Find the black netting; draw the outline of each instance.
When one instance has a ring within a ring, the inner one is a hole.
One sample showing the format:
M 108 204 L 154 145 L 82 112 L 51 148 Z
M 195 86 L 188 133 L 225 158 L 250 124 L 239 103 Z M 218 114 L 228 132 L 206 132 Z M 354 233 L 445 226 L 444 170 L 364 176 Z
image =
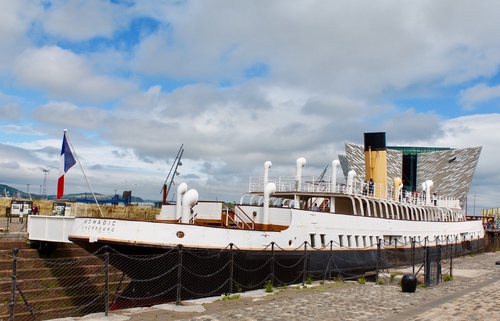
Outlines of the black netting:
M 186 249 L 181 246 L 172 249 L 144 248 L 145 255 L 126 255 L 123 248 L 104 246 L 88 256 L 69 259 L 53 259 L 40 257 L 31 250 L 0 251 L 0 282 L 1 290 L 0 319 L 8 320 L 12 315 L 17 320 L 39 320 L 59 318 L 140 306 L 148 306 L 169 302 L 179 302 L 190 299 L 228 294 L 271 287 L 298 284 L 302 285 L 315 280 L 327 281 L 361 280 L 378 282 L 385 277 L 387 282 L 391 282 L 395 274 L 411 273 L 426 276 L 426 286 L 438 283 L 442 274 L 452 274 L 452 262 L 454 257 L 483 252 L 485 244 L 484 240 L 464 242 L 436 240 L 432 241 L 400 243 L 386 243 L 380 240 L 376 247 L 351 249 L 329 241 L 324 247 L 312 247 L 307 242 L 294 250 L 285 250 L 277 244 L 272 243 L 261 249 L 243 251 L 231 243 L 223 250 Z

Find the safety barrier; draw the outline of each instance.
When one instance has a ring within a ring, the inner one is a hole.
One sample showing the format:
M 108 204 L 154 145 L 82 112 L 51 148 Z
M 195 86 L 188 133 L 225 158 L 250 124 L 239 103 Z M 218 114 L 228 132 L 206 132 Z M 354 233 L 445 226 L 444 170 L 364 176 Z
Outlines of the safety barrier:
M 384 283 L 381 276 L 398 274 L 409 273 L 424 277 L 426 286 L 438 284 L 442 273 L 452 275 L 452 258 L 484 251 L 484 239 L 470 242 L 441 244 L 429 242 L 422 244 L 412 241 L 407 244 L 385 244 L 381 239 L 375 247 L 360 249 L 341 248 L 332 241 L 320 248 L 305 243 L 293 251 L 283 250 L 273 242 L 263 249 L 250 252 L 241 250 L 234 244 L 229 244 L 226 249 L 212 252 L 186 249 L 181 246 L 160 253 L 145 255 L 127 255 L 108 245 L 85 257 L 57 259 L 37 257 L 32 250 L 13 249 L 9 251 L 0 251 L 0 309 L 0 320 L 42 320 L 83 315 L 96 312 L 108 312 L 112 310 L 171 302 L 179 303 L 186 300 L 197 298 L 224 295 L 258 289 L 288 285 L 304 285 L 312 281 L 344 281 L 348 280 Z M 434 262 L 430 266 L 425 262 Z M 439 252 L 439 256 L 431 255 Z

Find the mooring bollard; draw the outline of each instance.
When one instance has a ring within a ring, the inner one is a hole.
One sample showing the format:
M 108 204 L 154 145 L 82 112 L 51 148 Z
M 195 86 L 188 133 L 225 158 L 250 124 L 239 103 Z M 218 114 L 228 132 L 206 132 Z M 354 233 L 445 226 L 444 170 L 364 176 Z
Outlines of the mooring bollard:
M 410 273 L 408 274 L 403 275 L 401 282 L 402 291 L 405 292 L 414 292 L 416 291 L 417 283 L 417 279 L 415 275 Z

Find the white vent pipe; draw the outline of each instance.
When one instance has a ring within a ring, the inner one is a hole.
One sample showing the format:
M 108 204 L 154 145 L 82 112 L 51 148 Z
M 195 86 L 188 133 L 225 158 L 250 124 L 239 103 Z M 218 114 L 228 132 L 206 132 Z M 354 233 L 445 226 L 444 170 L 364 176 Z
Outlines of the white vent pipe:
M 263 224 L 269 224 L 269 202 L 270 196 L 274 194 L 276 191 L 276 185 L 273 183 L 268 183 L 265 187 L 264 192 L 263 211 L 264 211 L 263 216 Z
M 182 182 L 177 188 L 176 206 L 175 215 L 175 219 L 177 220 L 181 218 L 182 214 L 182 198 L 187 191 L 188 187 L 186 183 Z
M 356 175 L 355 171 L 353 170 L 352 170 L 348 172 L 347 184 L 346 189 L 346 194 L 352 194 L 353 192 L 353 186 L 354 178 Z
M 337 170 L 338 165 L 339 167 L 340 162 L 339 160 L 336 160 L 332 161 L 332 169 L 331 186 L 331 192 L 336 192 L 336 188 Z
M 306 159 L 302 157 L 296 160 L 296 175 L 295 182 L 296 186 L 295 187 L 296 191 L 301 191 L 301 185 L 302 169 L 306 164 Z
M 426 200 L 426 205 L 430 205 L 431 203 L 431 188 L 433 185 L 433 181 L 431 180 L 426 180 L 425 182 Z
M 264 164 L 264 189 L 268 182 L 269 170 L 272 166 L 272 162 L 270 161 L 266 161 Z
M 182 202 L 182 218 L 181 222 L 186 224 L 189 223 L 191 214 L 191 207 L 195 205 L 198 201 L 198 192 L 193 189 L 189 189 L 184 195 Z

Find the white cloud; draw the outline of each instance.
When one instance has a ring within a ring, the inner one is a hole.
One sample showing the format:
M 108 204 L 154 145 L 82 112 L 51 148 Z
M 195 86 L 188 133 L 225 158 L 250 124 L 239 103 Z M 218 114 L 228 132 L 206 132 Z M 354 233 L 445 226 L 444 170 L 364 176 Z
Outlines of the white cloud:
M 109 117 L 107 111 L 92 107 L 80 107 L 68 102 L 51 101 L 44 105 L 39 107 L 33 111 L 34 118 L 39 122 L 52 125 L 58 125 L 62 128 L 78 128 L 90 130 L 90 129 L 95 130 L 105 125 L 105 124 Z
M 4 105 L 0 105 L 0 120 L 5 119 L 19 119 L 22 113 L 22 111 L 20 107 L 16 105 L 12 104 L 8 104 Z
M 61 99 L 70 98 L 78 101 L 91 102 L 100 102 L 108 100 L 120 98 L 131 91 L 135 90 L 135 85 L 129 81 L 104 75 L 100 75 L 94 72 L 90 63 L 82 57 L 56 46 L 49 46 L 40 48 L 28 48 L 20 55 L 16 62 L 15 67 L 16 77 L 19 84 L 30 87 L 44 89 L 49 97 Z
M 215 1 L 211 2 L 189 2 L 181 9 L 172 9 L 167 17 L 168 25 L 157 33 L 146 38 L 138 47 L 133 66 L 137 71 L 154 74 L 161 74 L 182 79 L 194 78 L 219 81 L 226 79 L 238 81 L 244 76 L 244 70 L 257 62 L 270 65 L 269 77 L 274 81 L 306 88 L 310 90 L 332 91 L 349 95 L 379 94 L 387 90 L 398 90 L 422 81 L 436 80 L 443 84 L 451 84 L 494 74 L 500 58 L 498 49 L 500 42 L 494 32 L 497 19 L 491 8 L 492 2 L 472 8 L 464 2 L 443 5 L 432 2 L 406 3 L 383 2 L 369 3 L 357 1 L 328 3 L 311 1 L 304 3 L 299 1 L 275 2 L 266 4 Z
M 477 209 L 497 206 L 496 199 L 498 196 L 498 182 L 500 179 L 500 174 L 498 170 L 498 140 L 495 133 L 500 132 L 500 114 L 485 114 L 477 115 L 465 116 L 447 120 L 442 122 L 442 129 L 443 135 L 434 141 L 436 146 L 459 148 L 474 147 L 482 146 L 482 150 L 469 194 L 469 208 L 472 204 L 473 198 L 478 197 L 475 200 Z
M 52 35 L 76 41 L 80 41 L 89 39 L 100 36 L 105 37 L 110 37 L 117 29 L 127 25 L 130 18 L 127 16 L 125 8 L 119 5 L 115 5 L 108 1 L 96 1 L 72 0 L 70 1 L 54 1 L 48 9 L 42 20 L 45 31 Z
M 484 102 L 492 100 L 500 97 L 500 85 L 492 86 L 482 83 L 475 85 L 472 87 L 465 90 L 460 93 L 460 101 L 464 106 L 465 108 L 470 110 L 473 109 L 475 104 Z
M 36 19 L 41 12 L 41 7 L 28 0 L 11 0 L 9 1 L 2 1 L 0 5 L 0 69 L 3 73 L 8 74 L 11 67 L 11 60 L 29 44 L 26 34 L 32 26 L 33 20 Z

